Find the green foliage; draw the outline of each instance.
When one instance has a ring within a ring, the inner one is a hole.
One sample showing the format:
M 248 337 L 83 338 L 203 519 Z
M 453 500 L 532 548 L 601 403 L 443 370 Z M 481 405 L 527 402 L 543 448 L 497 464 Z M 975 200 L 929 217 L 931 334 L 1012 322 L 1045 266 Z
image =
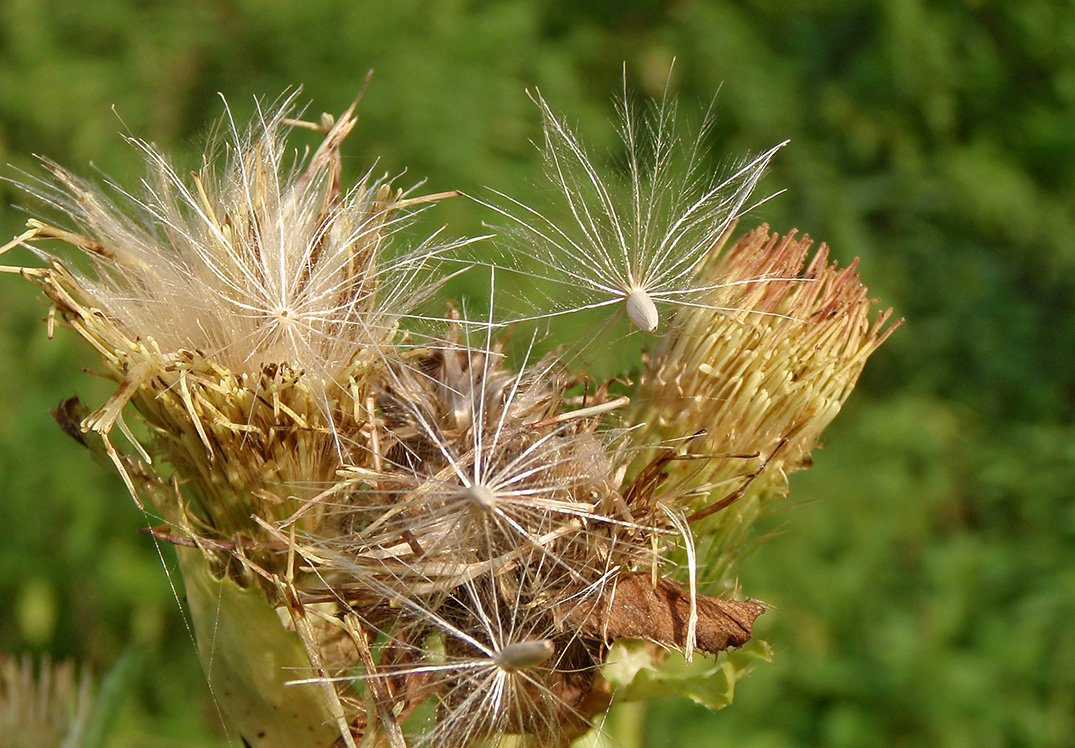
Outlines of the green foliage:
M 651 699 L 674 696 L 686 698 L 711 710 L 721 710 L 732 703 L 736 682 L 752 670 L 757 661 L 771 661 L 771 649 L 764 640 L 756 639 L 742 647 L 713 656 L 698 653 L 689 664 L 679 652 L 659 653 L 652 644 L 631 640 L 620 641 L 614 644 L 601 672 L 616 690 L 621 702 L 645 701 Z
M 812 470 L 793 480 L 792 503 L 770 525 L 782 533 L 745 562 L 742 589 L 777 606 L 757 627 L 776 649 L 775 661 L 742 682 L 735 707 L 712 716 L 681 702 L 650 709 L 646 745 L 1065 745 L 1075 729 L 1075 512 L 1070 490 L 1075 481 L 1075 186 L 1075 8 L 1059 0 L 930 4 L 915 0 L 884 3 L 634 2 L 365 3 L 201 0 L 194 2 L 11 0 L 0 5 L 0 160 L 37 174 L 31 153 L 42 153 L 82 173 L 93 164 L 125 185 L 139 177 L 140 161 L 117 133 L 130 130 L 192 160 L 225 92 L 239 122 L 253 110 L 253 94 L 271 97 L 301 83 L 316 112 L 342 110 L 360 86 L 367 68 L 377 68 L 348 157 L 355 177 L 374 159 L 408 183 L 429 175 L 429 190 L 493 186 L 539 202 L 538 115 L 522 90 L 536 85 L 597 151 L 614 143 L 611 102 L 625 60 L 631 86 L 646 96 L 660 93 L 671 58 L 678 57 L 672 83 L 686 109 L 703 109 L 720 87 L 713 164 L 792 138 L 761 189 L 788 189 L 754 216 L 826 240 L 845 262 L 857 254 L 870 289 L 910 321 L 876 357 Z M 152 542 L 136 532 L 145 522 L 117 482 L 49 421 L 47 410 L 74 391 L 99 404 L 103 385 L 71 373 L 92 360 L 67 334 L 45 341 L 42 302 L 26 284 L 4 277 L 0 316 L 0 593 L 0 648 L 78 657 L 104 673 L 133 644 L 146 653 L 136 688 L 114 723 L 112 746 L 212 745 L 218 723 L 186 628 Z M 459 199 L 439 207 L 431 219 L 476 232 L 487 215 Z M 5 236 L 17 233 L 25 216 L 5 208 L 0 220 Z M 12 186 L 0 183 L 0 205 L 27 204 Z
M 79 738 L 78 748 L 101 748 L 107 744 L 113 732 L 118 712 L 137 684 L 137 676 L 142 660 L 142 653 L 136 649 L 131 649 L 122 654 L 103 679 L 98 687 L 88 725 L 85 734 Z
M 217 578 L 203 555 L 197 549 L 181 548 L 178 553 L 187 592 L 190 618 L 202 645 L 200 655 L 214 696 L 246 742 L 255 748 L 283 748 L 306 745 L 315 746 L 329 744 L 338 735 L 330 703 L 322 686 L 308 684 L 287 689 L 288 681 L 309 676 L 309 660 L 297 633 L 282 627 L 280 618 L 258 588 L 243 588 L 227 577 Z

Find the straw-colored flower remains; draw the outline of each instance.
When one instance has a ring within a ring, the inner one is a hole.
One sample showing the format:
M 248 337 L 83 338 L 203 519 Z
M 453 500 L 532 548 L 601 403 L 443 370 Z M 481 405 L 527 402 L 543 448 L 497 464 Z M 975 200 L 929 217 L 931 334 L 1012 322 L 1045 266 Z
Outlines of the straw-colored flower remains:
M 93 683 L 85 671 L 79 673 L 72 662 L 56 663 L 46 660 L 36 665 L 27 655 L 18 661 L 0 652 L 0 733 L 3 737 L 3 745 L 13 748 L 31 748 L 99 745 L 98 741 L 93 740 Z
M 150 521 L 150 535 L 175 545 L 208 683 L 231 728 L 253 747 L 498 745 L 506 739 L 542 746 L 565 745 L 588 732 L 614 702 L 683 692 L 716 708 L 728 703 L 735 678 L 767 650 L 750 636 L 764 604 L 734 597 L 734 560 L 756 517 L 785 487 L 784 474 L 807 463 L 811 450 L 854 386 L 866 359 L 895 327 L 875 310 L 853 268 L 838 269 L 804 239 L 771 235 L 765 227 L 728 239 L 775 148 L 711 179 L 695 146 L 680 160 L 667 101 L 647 127 L 625 117 L 627 203 L 540 96 L 552 180 L 566 210 L 538 210 L 498 193 L 497 215 L 509 219 L 508 249 L 537 260 L 533 275 L 579 286 L 572 304 L 535 317 L 621 302 L 638 336 L 660 331 L 629 375 L 596 387 L 554 355 L 510 361 L 493 307 L 484 318 L 427 307 L 437 287 L 463 264 L 456 250 L 478 240 L 419 235 L 413 213 L 455 193 L 414 196 L 369 173 L 345 189 L 339 147 L 356 123 L 355 107 L 315 124 L 293 118 L 291 98 L 259 116 L 245 133 L 230 124 L 197 173 L 184 177 L 156 148 L 136 140 L 150 169 L 139 190 L 89 184 L 47 161 L 52 177 L 25 186 L 63 217 L 56 226 L 36 219 L 6 247 L 29 246 L 44 266 L 6 267 L 40 286 L 53 304 L 49 322 L 73 329 L 98 351 L 117 390 L 93 411 L 71 398 L 54 415 L 72 437 L 106 451 Z M 295 154 L 285 144 L 290 127 L 319 129 L 324 141 L 311 154 Z M 81 259 L 48 250 L 49 239 L 81 249 Z

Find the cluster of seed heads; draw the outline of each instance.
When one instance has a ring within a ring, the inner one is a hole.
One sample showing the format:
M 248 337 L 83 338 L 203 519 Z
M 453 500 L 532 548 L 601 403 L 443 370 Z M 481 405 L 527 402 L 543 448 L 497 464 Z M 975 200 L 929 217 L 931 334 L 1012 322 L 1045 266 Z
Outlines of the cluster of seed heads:
M 66 228 L 35 220 L 5 248 L 31 247 L 45 266 L 16 268 L 48 294 L 57 320 L 94 344 L 119 389 L 95 412 L 69 400 L 56 416 L 78 440 L 106 452 L 152 521 L 151 535 L 178 545 L 194 627 L 211 686 L 225 714 L 251 746 L 388 744 L 464 746 L 510 734 L 525 735 L 539 745 L 561 745 L 587 731 L 616 695 L 601 669 L 615 640 L 648 640 L 657 665 L 669 650 L 715 652 L 747 642 L 761 605 L 702 595 L 700 581 L 727 582 L 727 567 L 708 574 L 695 543 L 717 548 L 746 525 L 723 510 L 780 493 L 783 472 L 800 464 L 891 326 L 869 320 L 871 305 L 855 275 L 818 260 L 802 271 L 810 242 L 753 232 L 725 256 L 720 252 L 777 146 L 712 179 L 698 139 L 684 146 L 675 135 L 673 104 L 666 100 L 640 121 L 625 111 L 622 132 L 629 156 L 625 180 L 610 179 L 542 97 L 534 96 L 543 119 L 548 172 L 562 204 L 541 212 L 497 191 L 477 200 L 508 226 L 501 240 L 510 260 L 489 273 L 491 308 L 479 316 L 429 306 L 444 278 L 489 267 L 464 261 L 457 250 L 490 237 L 452 239 L 440 232 L 415 240 L 414 212 L 456 193 L 413 196 L 370 172 L 344 190 L 339 146 L 358 122 L 354 108 L 312 124 L 293 117 L 293 96 L 260 114 L 246 133 L 235 127 L 198 172 L 187 178 L 151 145 L 135 140 L 150 168 L 139 192 L 86 182 L 48 161 L 52 177 L 22 185 L 66 218 Z M 661 334 L 632 380 L 593 384 L 552 355 L 509 364 L 494 308 L 496 272 L 521 272 L 567 288 L 566 301 L 520 315 L 519 321 L 619 305 L 637 331 Z M 295 126 L 319 130 L 324 140 L 311 154 L 293 155 L 284 141 Z M 285 675 L 249 676 L 251 647 L 270 648 Z M 40 246 L 51 239 L 80 248 L 86 262 L 72 262 Z M 145 427 L 140 438 L 124 421 L 134 411 Z

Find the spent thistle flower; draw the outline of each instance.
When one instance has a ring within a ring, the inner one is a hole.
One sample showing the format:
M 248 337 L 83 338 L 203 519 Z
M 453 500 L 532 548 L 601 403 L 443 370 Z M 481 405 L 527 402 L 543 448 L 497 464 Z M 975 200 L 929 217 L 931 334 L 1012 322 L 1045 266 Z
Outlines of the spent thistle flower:
M 260 112 L 256 128 L 244 135 L 232 127 L 227 141 L 214 147 L 223 151 L 223 169 L 209 155 L 198 172 L 185 178 L 159 151 L 145 141 L 132 141 L 145 154 L 150 170 L 139 196 L 112 185 L 120 201 L 55 164 L 46 162 L 57 182 L 31 185 L 38 195 L 73 219 L 87 235 L 82 237 L 32 221 L 33 238 L 57 238 L 73 242 L 87 253 L 94 274 L 77 273 L 79 288 L 130 339 L 151 340 L 165 354 L 193 350 L 236 373 L 257 373 L 269 364 L 282 364 L 330 380 L 361 352 L 381 346 L 395 335 L 399 320 L 415 307 L 436 281 L 422 282 L 421 273 L 433 259 L 459 243 L 438 241 L 435 235 L 390 259 L 384 249 L 408 222 L 407 207 L 439 197 L 409 198 L 370 171 L 349 191 L 341 192 L 338 147 L 357 122 L 353 105 L 334 122 L 326 122 L 323 142 L 308 159 L 295 163 L 284 140 L 294 96 L 270 113 Z
M 414 740 L 413 745 L 469 746 L 481 739 L 511 734 L 528 735 L 540 745 L 556 745 L 589 729 L 592 710 L 586 702 L 597 679 L 602 647 L 598 638 L 581 636 L 579 628 L 564 625 L 566 609 L 591 614 L 597 606 L 596 593 L 607 579 L 603 575 L 568 599 L 561 594 L 566 574 L 547 555 L 532 550 L 496 565 L 489 565 L 437 596 L 412 595 L 405 585 L 373 583 L 362 591 L 352 591 L 379 602 L 360 609 L 364 626 L 382 639 L 380 661 L 359 675 L 343 674 L 331 680 L 345 683 L 357 681 L 393 692 L 394 714 L 408 716 L 421 702 L 432 699 L 436 705 L 434 724 Z M 422 579 L 422 568 L 402 562 L 390 566 L 407 582 Z M 426 587 L 440 586 L 441 580 L 428 578 Z
M 55 663 L 45 660 L 36 667 L 28 656 L 18 660 L 6 655 L 0 655 L 0 730 L 5 746 L 12 748 L 64 748 L 85 745 L 92 713 L 93 693 L 92 682 L 85 671 L 79 676 L 73 663 Z
M 645 359 L 632 417 L 646 424 L 634 434 L 637 443 L 650 445 L 633 470 L 662 454 L 652 444 L 673 444 L 707 458 L 666 464 L 664 479 L 680 487 L 678 504 L 694 527 L 711 520 L 700 534 L 709 548 L 704 565 L 708 578 L 730 586 L 735 575 L 731 560 L 756 516 L 766 505 L 786 491 L 786 473 L 809 466 L 810 453 L 851 392 L 869 356 L 896 330 L 891 308 L 874 314 L 875 303 L 856 274 L 856 262 L 843 269 L 831 262 L 825 244 L 811 255 L 812 242 L 806 237 L 772 235 L 764 224 L 738 239 L 730 249 L 723 250 L 731 231 L 718 241 L 699 269 L 700 277 L 724 279 L 724 285 L 713 284 L 706 303 L 682 310 Z M 739 281 L 766 276 L 778 279 L 763 285 Z
M 47 266 L 13 268 L 41 287 L 54 305 L 50 321 L 71 327 L 99 352 L 118 390 L 94 412 L 70 398 L 55 413 L 66 432 L 92 447 L 97 438 L 154 524 L 148 534 L 177 546 L 194 632 L 213 695 L 245 741 L 256 748 L 371 744 L 464 746 L 519 734 L 542 746 L 562 745 L 585 732 L 618 694 L 653 694 L 642 673 L 661 670 L 671 651 L 720 657 L 727 690 L 746 666 L 723 653 L 749 643 L 763 603 L 702 595 L 707 582 L 733 591 L 733 556 L 759 512 L 781 491 L 783 472 L 804 465 L 820 434 L 845 401 L 867 358 L 892 331 L 851 268 L 830 266 L 824 248 L 807 263 L 809 242 L 756 230 L 721 252 L 776 146 L 716 179 L 703 173 L 701 138 L 684 148 L 675 135 L 675 106 L 667 96 L 640 124 L 623 109 L 628 189 L 604 176 L 563 121 L 536 95 L 544 124 L 548 171 L 568 214 L 567 225 L 502 193 L 498 210 L 542 268 L 536 275 L 583 293 L 541 318 L 620 303 L 637 329 L 660 332 L 633 379 L 593 384 L 570 370 L 556 353 L 512 367 L 492 308 L 480 324 L 452 310 L 441 320 L 420 308 L 444 277 L 430 272 L 470 239 L 408 238 L 412 209 L 454 193 L 411 197 L 368 171 L 352 189 L 342 188 L 340 145 L 356 124 L 355 106 L 316 125 L 292 119 L 293 97 L 259 116 L 245 135 L 229 121 L 226 139 L 188 180 L 155 147 L 134 140 L 150 167 L 140 193 L 92 185 L 47 161 L 53 177 L 26 188 L 75 224 L 65 229 L 37 220 L 2 250 L 29 245 Z M 307 157 L 291 156 L 284 136 L 291 125 L 319 130 L 324 141 Z M 83 251 L 88 270 L 36 246 L 55 239 Z M 133 411 L 145 427 L 141 440 L 124 420 Z M 688 676 L 665 673 L 658 680 L 670 689 Z M 424 705 L 434 722 L 413 734 Z M 131 445 L 121 450 L 109 438 L 117 428 Z M 629 649 L 630 668 L 609 661 Z M 420 316 L 422 335 L 404 328 Z
M 291 96 L 270 112 L 261 112 L 247 133 L 228 127 L 227 142 L 211 150 L 222 154 L 222 167 L 209 157 L 188 181 L 151 145 L 135 140 L 150 167 L 140 196 L 112 184 L 109 193 L 48 162 L 54 181 L 38 180 L 26 188 L 75 224 L 74 231 L 31 219 L 28 230 L 1 250 L 27 243 L 48 265 L 43 268 L 13 268 L 43 288 L 55 307 L 50 318 L 72 328 L 96 348 L 119 387 L 106 403 L 77 422 L 80 405 L 59 410 L 77 439 L 99 438 L 139 505 L 146 505 L 167 524 L 154 534 L 192 547 L 179 549 L 191 612 L 212 688 L 247 740 L 256 745 L 279 745 L 334 729 L 340 710 L 334 696 L 307 698 L 308 716 L 282 720 L 280 680 L 251 668 L 245 647 L 258 647 L 275 667 L 309 666 L 309 655 L 274 613 L 286 564 L 257 523 L 285 519 L 335 479 L 343 453 L 363 449 L 373 384 L 390 348 L 402 344 L 401 322 L 444 278 L 426 276 L 427 265 L 466 240 L 441 240 L 437 232 L 406 249 L 394 248 L 413 208 L 447 195 L 409 197 L 369 172 L 350 191 L 341 189 L 339 146 L 357 122 L 354 104 L 338 118 L 321 118 L 322 144 L 305 158 L 290 156 L 284 141 L 294 103 Z M 87 271 L 35 246 L 53 238 L 74 246 L 89 259 Z M 127 405 L 134 405 L 150 436 L 143 445 L 124 422 Z M 116 427 L 129 439 L 133 455 L 115 448 L 110 437 Z M 303 527 L 317 526 L 321 516 L 314 510 L 303 518 Z M 219 652 L 219 632 L 233 632 Z M 241 625 L 258 630 L 242 637 Z
M 386 423 L 386 440 L 393 444 L 385 458 L 410 476 L 414 491 L 391 500 L 414 536 L 430 538 L 422 553 L 434 557 L 442 545 L 449 543 L 457 560 L 494 557 L 521 545 L 541 546 L 536 539 L 566 523 L 605 521 L 611 508 L 603 505 L 615 483 L 606 442 L 616 435 L 596 432 L 598 416 L 626 404 L 626 398 L 597 402 L 583 409 L 565 410 L 563 395 L 568 377 L 550 357 L 513 375 L 505 370 L 502 350 L 493 343 L 488 326 L 484 345 L 443 346 L 422 363 L 395 372 L 380 400 L 381 410 L 394 419 Z M 420 502 L 420 509 L 408 512 L 411 500 Z

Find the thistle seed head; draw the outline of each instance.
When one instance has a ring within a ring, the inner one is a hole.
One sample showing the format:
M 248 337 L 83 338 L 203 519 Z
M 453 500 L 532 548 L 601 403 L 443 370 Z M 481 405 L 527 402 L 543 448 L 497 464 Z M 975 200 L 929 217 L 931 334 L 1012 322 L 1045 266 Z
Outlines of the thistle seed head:
M 131 402 L 148 424 L 153 443 L 136 447 L 176 466 L 188 488 L 185 502 L 175 502 L 173 490 L 154 491 L 159 508 L 171 522 L 188 512 L 225 535 L 249 524 L 251 514 L 278 520 L 334 483 L 341 458 L 367 447 L 363 434 L 374 380 L 389 350 L 401 342 L 400 324 L 444 280 L 426 272 L 444 253 L 468 241 L 441 240 L 438 232 L 406 247 L 400 236 L 418 205 L 443 196 L 412 198 L 369 170 L 352 189 L 342 189 L 340 146 L 357 122 L 354 103 L 340 116 L 309 127 L 323 132 L 323 142 L 305 159 L 293 153 L 285 143 L 294 110 L 294 94 L 265 112 L 243 133 L 230 121 L 197 172 L 186 178 L 150 143 L 133 140 L 149 164 L 140 195 L 114 184 L 96 186 L 47 161 L 54 180 L 31 183 L 26 189 L 67 215 L 81 234 L 33 220 L 23 242 L 57 239 L 81 250 L 88 260 L 87 271 L 47 251 L 35 249 L 50 267 L 25 271 L 49 295 L 62 319 L 93 345 L 120 386 L 112 398 L 83 422 L 82 427 L 101 436 L 133 495 L 139 493 L 131 464 L 107 440 Z
M 332 382 L 365 351 L 382 347 L 395 337 L 399 323 L 439 281 L 424 279 L 424 270 L 441 254 L 460 243 L 431 237 L 387 259 L 385 250 L 410 221 L 407 207 L 415 202 L 369 171 L 352 190 L 341 190 L 339 146 L 357 122 L 353 106 L 330 125 L 321 146 L 306 160 L 295 160 L 285 141 L 295 101 L 293 95 L 272 111 L 260 113 L 257 124 L 244 134 L 232 126 L 222 144 L 211 146 L 223 154 L 222 165 L 208 159 L 198 172 L 186 178 L 149 142 L 132 141 L 145 155 L 150 170 L 139 196 L 113 185 L 109 191 L 80 179 L 56 164 L 47 163 L 56 181 L 32 187 L 39 196 L 71 216 L 84 233 L 82 237 L 41 225 L 41 235 L 69 240 L 88 254 L 93 273 L 74 272 L 72 294 L 97 310 L 114 329 L 110 342 L 118 348 L 122 339 L 150 341 L 166 355 L 182 351 L 196 352 L 234 373 L 255 374 L 267 365 L 285 365 Z
M 733 579 L 731 560 L 754 516 L 780 491 L 783 473 L 805 464 L 818 436 L 844 402 L 869 356 L 895 328 L 873 306 L 853 269 L 830 266 L 824 247 L 808 261 L 809 241 L 755 231 L 720 251 L 778 145 L 715 180 L 702 173 L 701 137 L 685 146 L 676 138 L 674 105 L 667 97 L 641 121 L 624 112 L 622 132 L 628 155 L 626 193 L 604 175 L 564 121 L 537 95 L 544 123 L 548 169 L 569 220 L 564 224 L 505 196 L 496 210 L 513 224 L 517 249 L 535 257 L 542 277 L 573 289 L 570 302 L 538 317 L 622 304 L 631 325 L 650 334 L 660 330 L 636 382 L 591 383 L 568 372 L 555 355 L 509 367 L 492 318 L 478 324 L 452 311 L 441 334 L 420 336 L 402 328 L 440 281 L 425 270 L 462 243 L 433 235 L 407 246 L 402 234 L 414 206 L 442 196 L 412 199 L 369 171 L 351 190 L 341 188 L 340 144 L 357 122 L 353 107 L 316 125 L 291 120 L 291 97 L 242 134 L 231 124 L 217 155 L 188 180 L 150 144 L 136 141 L 151 169 L 138 196 L 114 186 L 99 188 L 50 163 L 54 179 L 29 189 L 71 217 L 77 231 L 35 222 L 9 245 L 56 238 L 88 256 L 88 271 L 38 249 L 48 267 L 19 269 L 46 291 L 62 321 L 95 346 L 119 388 L 85 419 L 73 404 L 57 412 L 63 426 L 86 445 L 97 435 L 138 501 L 144 497 L 168 523 L 153 536 L 178 543 L 194 611 L 195 629 L 219 684 L 242 684 L 222 705 L 243 726 L 265 721 L 272 735 L 292 735 L 314 724 L 343 742 L 464 746 L 517 733 L 541 745 L 564 745 L 585 731 L 613 697 L 598 672 L 615 638 L 640 639 L 662 648 L 715 653 L 747 643 L 764 604 L 700 595 L 700 583 Z M 247 662 L 264 657 L 266 641 L 308 670 L 303 699 L 285 699 L 279 672 L 252 679 Z M 307 158 L 293 158 L 285 146 L 285 129 L 297 123 L 323 132 L 323 143 Z M 411 744 L 401 724 L 429 699 L 437 702 L 435 725 Z M 150 433 L 143 445 L 123 421 L 132 404 Z M 108 438 L 116 427 L 132 442 L 131 455 L 116 449 Z M 276 704 L 295 707 L 290 723 Z

